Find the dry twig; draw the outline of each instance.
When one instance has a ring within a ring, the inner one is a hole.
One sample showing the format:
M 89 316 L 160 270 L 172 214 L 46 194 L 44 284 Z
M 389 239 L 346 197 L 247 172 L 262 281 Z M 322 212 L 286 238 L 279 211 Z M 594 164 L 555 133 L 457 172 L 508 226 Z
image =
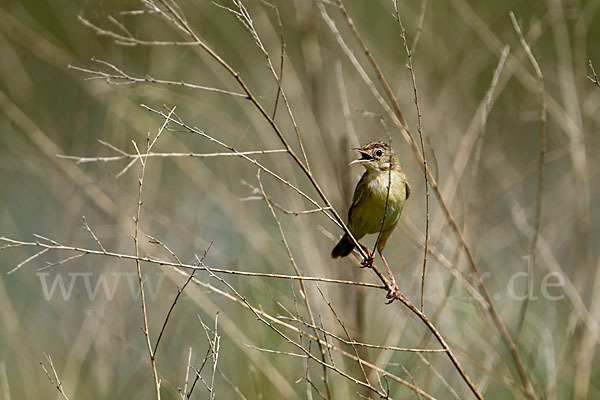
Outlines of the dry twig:
M 401 20 L 398 8 L 397 0 L 394 0 L 394 6 L 397 20 L 400 26 L 402 40 L 408 59 L 408 68 L 410 72 L 413 87 L 414 99 L 417 116 L 417 130 L 419 134 L 423 164 L 425 170 L 424 177 L 424 181 L 426 193 L 426 223 L 422 273 L 421 286 L 421 300 L 420 309 L 423 313 L 424 305 L 424 298 L 427 258 L 429 242 L 429 204 L 430 198 L 428 177 L 426 172 L 427 168 L 427 162 L 422 129 L 422 116 L 419 104 L 415 73 L 412 60 L 419 33 L 423 22 L 426 5 L 426 0 L 422 1 L 422 12 L 417 32 L 415 36 L 415 41 L 412 48 L 409 50 L 405 32 L 405 30 Z
M 145 336 L 147 348 L 150 360 L 154 380 L 155 392 L 157 400 L 161 399 L 160 388 L 160 381 L 156 367 L 155 352 L 151 344 L 150 332 L 148 326 L 147 307 L 145 299 L 144 286 L 144 281 L 142 276 L 141 267 L 138 235 L 139 231 L 139 226 L 142 204 L 142 191 L 147 159 L 142 158 L 136 143 L 132 141 L 140 160 L 141 168 L 140 177 L 138 181 L 138 190 L 137 211 L 134 219 L 135 227 L 133 238 L 135 246 L 136 266 L 140 291 L 141 305 L 143 320 L 143 331 Z M 161 135 L 168 123 L 171 116 L 175 109 L 173 108 L 159 130 L 157 134 L 151 142 L 148 136 L 147 141 L 146 154 L 149 154 L 152 148 Z M 106 255 L 106 250 L 102 252 Z M 163 328 L 166 326 L 166 320 Z
M 512 10 L 509 14 L 514 28 L 533 68 L 534 68 L 536 76 L 538 80 L 538 94 L 540 101 L 540 146 L 538 166 L 538 180 L 536 206 L 534 228 L 534 233 L 531 248 L 531 264 L 534 269 L 535 265 L 541 220 L 543 191 L 545 154 L 546 152 L 546 119 L 547 109 L 545 95 L 544 79 L 541 69 L 524 37 L 519 25 Z M 525 299 L 521 309 L 520 316 L 515 337 L 515 342 L 517 342 L 524 322 L 530 295 L 529 290 L 531 286 L 530 282 L 533 278 L 529 272 L 528 277 L 527 291 Z
M 53 372 L 51 376 L 43 361 L 40 361 L 40 364 L 44 372 L 48 378 L 51 384 L 54 385 L 61 395 L 65 400 L 69 400 L 69 399 L 64 390 L 61 382 L 57 372 L 53 364 L 52 358 L 48 355 L 44 353 L 44 356 L 49 365 L 51 371 Z
M 591 61 L 592 60 L 588 60 L 588 66 L 590 70 L 591 74 L 586 77 L 593 83 L 600 87 L 600 82 L 595 70 L 595 69 Z

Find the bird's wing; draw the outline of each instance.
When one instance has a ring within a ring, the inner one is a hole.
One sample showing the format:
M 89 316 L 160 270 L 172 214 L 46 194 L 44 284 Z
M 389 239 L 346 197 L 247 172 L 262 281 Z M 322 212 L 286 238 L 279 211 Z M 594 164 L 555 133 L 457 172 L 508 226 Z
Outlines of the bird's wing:
M 406 199 L 408 199 L 410 195 L 411 190 L 410 187 L 410 186 L 407 180 L 405 180 L 406 194 Z
M 353 195 L 352 202 L 349 208 L 348 213 L 348 221 L 350 224 L 352 217 L 352 213 L 355 208 L 366 195 L 366 191 L 363 186 L 366 184 L 366 180 L 367 172 L 365 172 L 357 184 Z

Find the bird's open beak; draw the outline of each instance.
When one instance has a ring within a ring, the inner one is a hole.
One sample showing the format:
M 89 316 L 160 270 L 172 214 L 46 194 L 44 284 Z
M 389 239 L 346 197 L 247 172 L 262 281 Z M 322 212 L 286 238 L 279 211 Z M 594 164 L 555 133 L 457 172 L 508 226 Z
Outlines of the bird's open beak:
M 361 158 L 360 158 L 349 163 L 349 165 L 367 163 L 373 160 L 373 159 L 369 153 L 359 148 L 353 148 L 352 150 L 358 151 L 360 154 Z

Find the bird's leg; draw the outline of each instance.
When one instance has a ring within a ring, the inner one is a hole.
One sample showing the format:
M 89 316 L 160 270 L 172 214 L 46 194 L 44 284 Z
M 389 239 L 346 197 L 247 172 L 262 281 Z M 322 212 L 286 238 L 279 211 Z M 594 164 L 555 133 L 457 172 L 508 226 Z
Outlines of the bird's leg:
M 366 252 L 367 256 L 368 257 L 361 262 L 361 268 L 372 268 L 374 262 L 374 258 L 373 254 L 369 248 L 359 243 L 360 247 Z
M 385 266 L 390 279 L 390 290 L 387 295 L 386 297 L 393 300 L 394 299 L 398 299 L 402 296 L 401 295 L 400 291 L 395 281 L 394 277 L 390 268 L 381 250 L 378 249 L 378 252 Z

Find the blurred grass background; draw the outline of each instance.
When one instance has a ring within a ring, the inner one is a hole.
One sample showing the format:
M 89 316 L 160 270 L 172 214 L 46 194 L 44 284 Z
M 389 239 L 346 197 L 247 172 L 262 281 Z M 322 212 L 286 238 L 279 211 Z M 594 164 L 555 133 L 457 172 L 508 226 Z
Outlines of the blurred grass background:
M 507 13 L 514 11 L 544 75 L 548 112 L 543 206 L 538 253 L 532 284 L 534 296 L 517 343 L 538 399 L 599 398 L 600 360 L 596 354 L 600 318 L 598 230 L 600 88 L 589 81 L 588 59 L 600 69 L 600 1 L 481 2 L 456 0 L 427 3 L 421 35 L 413 58 L 429 164 L 465 235 L 505 324 L 514 336 L 522 302 L 510 295 L 510 281 L 520 296 L 525 292 L 525 280 L 514 275 L 527 270 L 534 225 L 539 147 L 540 106 L 534 72 L 520 45 Z M 181 119 L 241 151 L 282 148 L 271 128 L 247 100 L 223 94 L 151 83 L 111 85 L 67 66 L 108 70 L 90 59 L 109 61 L 129 74 L 239 91 L 234 80 L 197 46 L 123 46 L 93 32 L 78 20 L 80 13 L 99 27 L 119 30 L 107 17 L 114 16 L 136 37 L 163 41 L 187 39 L 157 15 L 120 15 L 115 12 L 144 8 L 137 0 L 100 2 L 25 0 L 0 4 L 0 235 L 29 242 L 35 232 L 64 244 L 97 248 L 80 221 L 83 214 L 106 249 L 132 255 L 139 164 L 115 179 L 127 161 L 77 164 L 56 155 L 101 156 L 115 154 L 97 141 L 102 140 L 130 153 L 158 130 L 163 121 L 139 106 L 174 107 Z M 48 283 L 58 274 L 92 273 L 92 285 L 102 275 L 117 285 L 114 299 L 101 294 L 90 300 L 83 279 L 75 281 L 73 295 L 67 302 L 57 293 L 47 301 L 36 269 L 73 255 L 51 251 L 9 276 L 5 273 L 33 254 L 34 249 L 20 248 L 0 251 L 0 385 L 3 398 L 46 398 L 57 395 L 38 364 L 49 353 L 70 398 L 151 398 L 154 392 L 145 344 L 139 303 L 118 273 L 135 273 L 134 262 L 89 255 L 49 269 Z M 344 216 L 361 168 L 345 166 L 353 155 L 347 150 L 371 140 L 391 140 L 412 186 L 412 195 L 385 253 L 405 295 L 419 304 L 425 210 L 424 180 L 416 158 L 338 46 L 313 1 L 278 2 L 285 38 L 284 87 L 300 129 L 313 174 L 337 210 Z M 294 274 L 268 207 L 246 183 L 257 187 L 256 168 L 240 157 L 150 159 L 145 175 L 141 229 L 168 245 L 187 264 L 213 242 L 206 261 L 209 266 L 248 271 Z M 198 367 L 209 345 L 198 316 L 211 328 L 219 309 L 220 350 L 215 384 L 216 398 L 247 398 L 320 398 L 304 381 L 307 371 L 323 394 L 322 369 L 315 363 L 250 347 L 298 352 L 242 307 L 197 285 L 190 285 L 177 305 L 156 358 L 165 399 L 178 398 L 177 388 L 183 387 L 189 347 Z M 429 256 L 425 312 L 435 322 L 486 399 L 524 398 L 509 352 L 484 309 L 455 277 L 471 273 L 433 193 L 431 197 L 431 244 L 442 256 Z M 417 318 L 400 305 L 384 306 L 383 292 L 321 283 L 317 284 L 356 340 L 381 345 L 436 348 L 436 343 Z M 272 111 L 277 87 L 250 34 L 232 14 L 208 2 L 179 2 L 192 28 L 241 75 L 265 108 Z M 413 90 L 391 1 L 344 2 L 360 33 L 392 85 L 412 129 L 416 132 Z M 304 275 L 375 282 L 375 277 L 350 260 L 332 261 L 328 255 L 341 231 L 320 213 L 296 216 L 277 213 L 296 261 Z M 472 396 L 443 353 L 416 354 L 368 349 L 361 356 L 440 398 Z M 224 277 L 254 305 L 273 315 L 305 315 L 297 282 L 229 275 Z M 143 265 L 150 285 L 161 285 L 149 303 L 149 328 L 154 339 L 184 277 L 154 265 Z M 273 61 L 279 66 L 280 44 L 276 14 L 261 1 L 244 2 Z M 200 136 L 166 131 L 153 151 L 207 153 L 224 150 Z M 285 153 L 255 156 L 262 163 L 317 199 L 309 183 Z M 314 207 L 280 183 L 262 173 L 266 194 L 289 210 L 306 210 Z M 307 283 L 309 298 L 325 330 L 344 334 L 313 282 Z M 496 88 L 485 128 L 481 129 L 481 109 L 504 45 L 511 49 Z M 335 6 L 323 4 L 372 80 L 376 77 Z M 422 2 L 413 0 L 398 4 L 409 43 L 415 38 Z M 357 391 L 372 396 L 341 376 L 328 372 L 333 398 L 358 398 Z M 276 118 L 289 142 L 297 149 L 294 130 L 281 103 Z M 565 284 L 547 290 L 557 301 L 543 295 L 542 287 L 550 271 L 559 271 Z M 349 360 L 335 354 L 336 366 L 360 378 L 360 370 Z M 167 258 L 167 252 L 143 239 L 142 253 Z M 416 396 L 409 389 L 389 381 L 392 398 Z M 227 288 L 204 272 L 197 277 L 227 292 Z M 344 98 L 349 104 L 353 133 L 343 113 Z M 205 398 L 208 392 L 200 383 L 192 398 Z

